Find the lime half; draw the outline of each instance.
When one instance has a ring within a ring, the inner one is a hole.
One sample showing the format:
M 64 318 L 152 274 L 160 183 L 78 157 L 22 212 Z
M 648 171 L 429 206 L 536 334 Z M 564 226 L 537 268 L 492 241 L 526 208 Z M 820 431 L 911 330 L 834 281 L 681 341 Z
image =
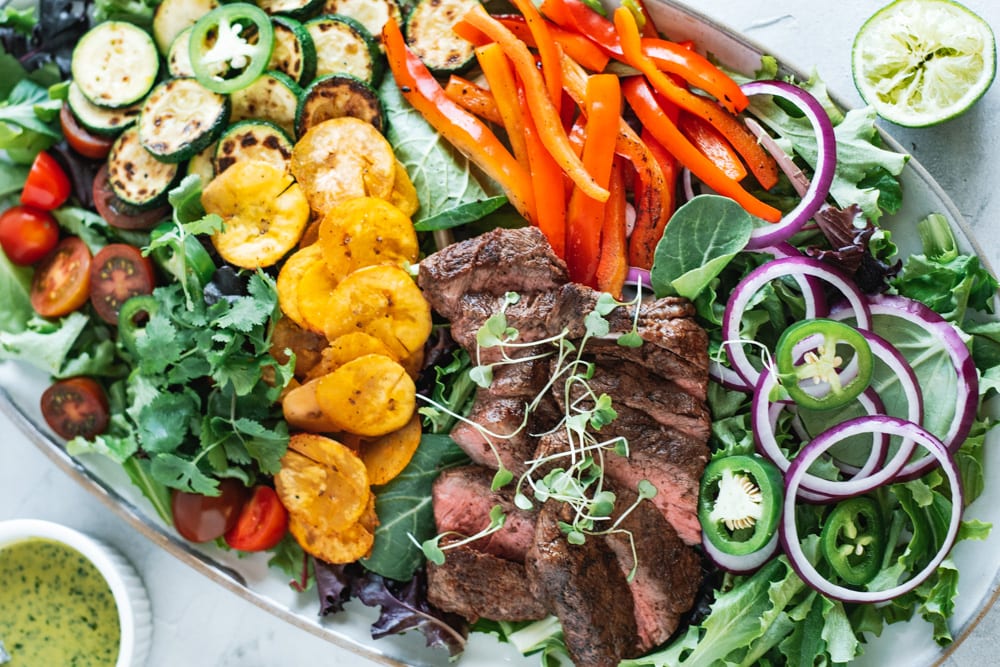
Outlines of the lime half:
M 859 93 L 884 119 L 903 126 L 920 127 L 937 124 L 961 114 L 983 95 L 993 81 L 996 70 L 996 42 L 989 24 L 965 7 L 950 0 L 897 0 L 877 12 L 865 22 L 855 39 L 852 54 L 852 71 Z

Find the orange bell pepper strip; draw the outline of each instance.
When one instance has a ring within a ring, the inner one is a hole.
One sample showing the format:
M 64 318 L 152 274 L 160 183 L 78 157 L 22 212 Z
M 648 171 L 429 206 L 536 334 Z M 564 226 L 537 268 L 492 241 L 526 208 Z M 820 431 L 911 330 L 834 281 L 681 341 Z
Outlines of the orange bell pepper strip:
M 485 46 L 477 47 L 475 51 L 478 62 L 492 94 L 514 155 L 523 166 L 530 169 L 525 142 L 525 130 L 522 112 L 518 99 L 518 87 L 509 61 L 500 46 L 494 42 Z
M 573 151 L 562 125 L 560 116 L 550 98 L 541 74 L 528 47 L 502 24 L 490 16 L 481 5 L 477 5 L 464 17 L 465 21 L 501 45 L 511 61 L 518 76 L 524 84 L 530 111 L 544 145 L 569 178 L 589 197 L 599 202 L 605 201 L 609 195 L 607 189 L 599 184 L 586 168 L 581 160 Z
M 533 188 L 535 197 L 537 226 L 545 235 L 557 256 L 564 259 L 566 255 L 566 200 L 567 196 L 566 179 L 561 169 L 549 153 L 542 142 L 529 110 L 526 96 L 523 85 L 519 85 L 519 101 L 524 121 L 524 138 L 527 151 Z
M 587 169 L 604 189 L 609 185 L 622 107 L 619 77 L 612 74 L 597 74 L 588 78 L 586 92 L 586 123 L 582 160 Z M 567 215 L 566 261 L 570 279 L 596 288 L 596 277 L 599 259 L 606 197 L 603 201 L 595 199 L 578 186 L 571 193 Z
M 713 162 L 729 177 L 737 181 L 742 181 L 748 173 L 739 156 L 725 138 L 709 123 L 700 117 L 683 110 L 678 117 L 678 128 L 698 150 Z
M 611 59 L 589 39 L 575 32 L 565 29 L 550 22 L 546 21 L 547 28 L 554 41 L 561 47 L 564 52 L 589 70 L 600 73 Z M 537 45 L 523 16 L 510 14 L 493 16 L 530 47 L 536 47 Z
M 560 48 L 554 40 L 547 23 L 539 12 L 532 0 L 511 0 L 512 3 L 523 16 L 535 43 L 541 63 L 543 76 L 549 96 L 558 115 L 562 99 L 562 84 L 560 60 Z
M 534 196 L 528 171 L 517 161 L 489 128 L 483 122 L 450 99 L 437 81 L 418 57 L 409 51 L 398 25 L 391 17 L 383 27 L 383 43 L 391 70 L 404 97 L 447 141 L 500 185 L 508 199 L 521 215 L 530 220 L 534 210 Z
M 673 182 L 668 183 L 665 179 L 658 161 L 644 141 L 640 138 L 623 117 L 619 122 L 615 151 L 635 168 L 637 180 L 633 201 L 636 214 L 636 226 L 662 231 L 672 211 L 673 198 Z M 563 75 L 566 92 L 578 106 L 585 105 L 588 75 L 579 64 L 563 53 Z M 658 235 L 652 242 L 653 247 L 659 239 Z M 632 265 L 642 265 L 635 261 L 630 258 Z M 652 249 L 649 254 L 651 266 Z
M 480 118 L 500 126 L 503 122 L 491 91 L 480 86 L 471 81 L 457 75 L 451 75 L 444 89 L 446 96 L 453 101 Z
M 623 158 L 616 158 L 613 163 L 609 184 L 610 196 L 605 205 L 604 216 L 602 223 L 600 256 L 596 275 L 597 289 L 609 293 L 617 299 L 621 298 L 625 279 L 628 271 L 627 242 L 627 226 L 626 217 L 627 205 Z
M 640 176 L 636 184 L 634 198 L 636 209 L 636 219 L 629 241 L 628 256 L 630 265 L 649 270 L 652 266 L 655 256 L 655 249 L 661 238 L 665 228 L 677 205 L 677 183 L 680 170 L 680 166 L 676 158 L 671 154 L 644 128 L 641 137 L 643 143 L 659 168 L 661 182 L 654 186 Z M 657 217 L 646 214 L 639 205 L 650 197 L 658 197 Z
M 735 113 L 743 110 L 749 105 L 749 100 L 737 82 L 703 56 L 694 51 L 689 45 L 656 38 L 643 37 L 640 42 L 642 51 L 662 71 L 680 76 L 692 86 L 705 91 L 717 99 L 724 108 Z
M 653 90 L 642 77 L 634 76 L 623 82 L 623 89 L 627 100 L 641 122 L 659 142 L 696 176 L 717 193 L 732 198 L 751 214 L 770 222 L 777 222 L 783 217 L 779 210 L 759 200 L 748 192 L 737 182 L 727 176 L 713 163 L 696 149 L 684 136 L 677 127 L 666 115 L 658 104 Z

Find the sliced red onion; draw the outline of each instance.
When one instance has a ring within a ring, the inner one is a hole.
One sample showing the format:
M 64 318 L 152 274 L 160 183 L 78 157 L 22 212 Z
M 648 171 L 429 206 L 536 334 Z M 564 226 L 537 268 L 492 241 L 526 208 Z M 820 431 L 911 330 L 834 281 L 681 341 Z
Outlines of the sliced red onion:
M 817 157 L 812 180 L 797 206 L 778 222 L 755 228 L 746 249 L 762 248 L 788 239 L 806 223 L 824 203 L 833 180 L 836 162 L 836 142 L 833 126 L 823 107 L 811 94 L 789 83 L 780 81 L 753 81 L 742 85 L 742 90 L 748 95 L 769 95 L 783 99 L 795 105 L 812 124 L 817 142 Z
M 760 372 L 752 365 L 741 344 L 740 331 L 742 318 L 754 295 L 770 281 L 784 277 L 797 278 L 803 276 L 817 278 L 831 285 L 841 292 L 853 309 L 859 328 L 868 329 L 871 323 L 867 300 L 857 287 L 853 280 L 838 270 L 816 259 L 801 256 L 778 259 L 762 265 L 746 276 L 733 291 L 728 300 L 723 318 L 722 333 L 724 344 L 732 367 L 749 386 L 756 386 Z M 807 280 L 799 283 L 801 287 L 811 287 L 803 290 L 807 319 L 825 316 L 828 312 L 825 296 L 815 285 Z
M 686 201 L 693 199 L 697 195 L 694 191 L 693 176 L 692 172 L 687 167 L 683 167 L 681 174 L 682 191 Z
M 638 267 L 630 266 L 627 272 L 624 284 L 636 286 L 641 284 L 644 289 L 651 289 L 652 287 L 649 271 Z
M 768 369 L 763 370 L 751 403 L 751 426 L 757 450 L 785 474 L 792 465 L 777 442 L 776 433 L 777 420 L 781 412 L 790 406 L 784 403 L 770 401 L 769 397 L 778 384 L 777 377 Z M 804 473 L 799 495 L 800 499 L 808 502 L 823 503 L 839 500 L 845 496 L 833 485 L 840 482 L 819 478 L 809 473 Z M 873 433 L 872 449 L 862 469 L 854 470 L 853 480 L 867 479 L 883 465 L 889 444 L 888 435 Z M 855 399 L 869 415 L 884 414 L 884 406 L 875 391 L 869 387 Z M 803 440 L 809 440 L 808 434 L 798 433 Z
M 957 467 L 950 452 L 935 436 L 916 424 L 889 416 L 866 416 L 847 421 L 820 434 L 803 449 L 792 463 L 785 478 L 786 489 L 780 533 L 783 549 L 796 573 L 809 585 L 823 595 L 849 603 L 877 603 L 893 599 L 916 588 L 932 574 L 948 554 L 956 539 L 960 525 L 963 505 L 961 481 Z M 923 569 L 908 580 L 889 589 L 880 591 L 859 591 L 836 584 L 819 573 L 806 556 L 800 543 L 796 521 L 796 498 L 807 470 L 820 456 L 843 439 L 875 431 L 911 440 L 928 451 L 931 458 L 938 462 L 951 490 L 951 513 L 948 529 L 939 550 Z
M 788 154 L 780 147 L 775 139 L 753 118 L 749 117 L 744 119 L 744 123 L 760 144 L 775 160 L 779 168 L 785 173 L 796 192 L 801 197 L 807 192 L 810 180 Z
M 779 536 L 777 530 L 771 540 L 759 550 L 745 555 L 734 555 L 726 553 L 717 548 L 703 533 L 702 540 L 702 548 L 712 561 L 720 568 L 736 574 L 748 574 L 758 569 L 772 558 L 776 552 L 779 544 Z
M 902 296 L 884 295 L 874 295 L 868 297 L 871 314 L 901 318 L 918 324 L 931 335 L 949 355 L 957 377 L 954 415 L 947 431 L 940 439 L 951 452 L 957 451 L 967 437 L 975 418 L 979 395 L 978 375 L 971 353 L 956 329 L 936 312 L 919 302 Z M 934 466 L 935 461 L 927 456 L 906 464 L 899 472 L 897 481 L 906 481 L 921 476 Z M 835 319 L 847 319 L 852 315 L 838 306 L 829 315 Z M 922 423 L 922 418 L 910 420 Z

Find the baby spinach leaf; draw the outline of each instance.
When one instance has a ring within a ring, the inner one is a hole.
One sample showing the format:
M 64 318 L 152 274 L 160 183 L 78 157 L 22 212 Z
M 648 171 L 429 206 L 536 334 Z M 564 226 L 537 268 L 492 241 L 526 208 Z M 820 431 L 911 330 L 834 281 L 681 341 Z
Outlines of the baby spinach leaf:
M 447 435 L 424 434 L 420 444 L 408 466 L 388 484 L 374 489 L 376 496 L 376 511 L 380 523 L 375 532 L 375 540 L 371 555 L 361 562 L 368 570 L 389 578 L 404 581 L 409 579 L 425 559 L 418 544 L 431 537 L 435 531 L 431 494 L 432 484 L 443 469 L 465 462 L 468 458 Z
M 754 218 L 731 199 L 713 195 L 702 195 L 696 197 L 678 209 L 670 221 L 656 249 L 650 276 L 657 297 L 677 294 L 694 300 L 705 288 L 746 245 L 754 226 Z

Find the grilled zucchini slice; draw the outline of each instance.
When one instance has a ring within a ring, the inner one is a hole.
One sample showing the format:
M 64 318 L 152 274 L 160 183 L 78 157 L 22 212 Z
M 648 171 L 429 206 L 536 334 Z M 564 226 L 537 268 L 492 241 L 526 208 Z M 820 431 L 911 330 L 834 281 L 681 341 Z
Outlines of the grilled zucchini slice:
M 140 142 L 138 128 L 134 126 L 126 129 L 114 143 L 107 159 L 108 171 L 108 180 L 114 193 L 124 202 L 140 209 L 154 208 L 166 201 L 167 195 L 178 179 L 180 172 L 178 165 L 160 161 L 145 149 Z
M 318 79 L 309 86 L 301 97 L 296 116 L 296 125 L 298 136 L 302 136 L 313 126 L 328 119 L 349 116 L 362 119 L 372 124 L 379 132 L 383 132 L 384 124 L 384 114 L 380 99 L 376 91 L 368 84 L 352 76 L 343 74 L 333 74 Z
M 255 0 L 257 5 L 269 14 L 274 15 L 282 15 L 289 16 L 298 20 L 305 20 L 317 14 L 320 10 L 324 0 Z
M 272 21 L 274 32 L 274 44 L 271 57 L 267 69 L 284 73 L 300 85 L 306 85 L 314 78 L 317 57 L 315 45 L 310 35 L 302 23 L 289 17 L 281 16 L 273 16 Z
M 125 128 L 133 124 L 138 117 L 141 107 L 137 104 L 117 109 L 109 109 L 92 104 L 83 94 L 76 82 L 71 82 L 68 89 L 67 102 L 74 116 L 81 126 L 92 133 L 104 136 L 113 136 L 118 134 Z
M 394 18 L 398 24 L 403 25 L 402 13 L 396 0 L 326 0 L 321 13 L 346 16 L 354 19 L 364 26 L 377 42 L 381 43 L 381 35 L 382 29 L 390 17 Z
M 301 89 L 291 78 L 281 72 L 267 71 L 249 86 L 231 95 L 232 111 L 230 119 L 232 123 L 247 119 L 259 119 L 271 121 L 285 131 L 288 136 L 295 136 L 295 120 Z
M 73 51 L 71 62 L 72 77 L 87 100 L 100 107 L 121 108 L 135 104 L 149 92 L 156 80 L 159 70 L 159 54 L 151 36 L 144 30 L 130 23 L 119 21 L 106 21 L 91 28 L 79 41 Z
M 213 178 L 216 174 L 214 163 L 215 153 L 217 148 L 217 143 L 209 146 L 196 154 L 188 161 L 186 172 L 189 175 L 195 174 L 201 177 L 201 185 L 203 189 Z
M 378 44 L 367 30 L 360 23 L 348 17 L 336 15 L 324 15 L 304 23 L 315 44 L 317 54 L 316 77 L 332 74 L 348 74 L 373 85 L 377 83 L 381 76 L 383 65 L 383 57 Z
M 437 72 L 454 72 L 462 70 L 471 64 L 475 57 L 475 45 L 455 34 L 451 28 L 474 7 L 481 4 L 478 0 L 420 0 L 407 19 L 406 28 L 406 40 L 411 49 L 424 63 L 431 70 Z
M 187 28 L 193 26 L 201 17 L 219 6 L 219 2 L 215 0 L 162 0 L 156 7 L 153 18 L 152 31 L 156 43 L 161 53 L 167 54 L 172 44 L 178 35 Z
M 215 141 L 227 125 L 230 113 L 230 102 L 226 96 L 208 90 L 192 78 L 169 79 L 155 87 L 143 104 L 137 126 L 142 146 L 160 160 L 167 162 L 179 162 L 186 161 Z
M 287 134 L 275 124 L 264 120 L 244 120 L 230 126 L 223 134 L 218 143 L 214 157 L 215 174 L 221 174 L 239 160 L 254 160 L 266 162 L 288 172 L 293 145 Z

